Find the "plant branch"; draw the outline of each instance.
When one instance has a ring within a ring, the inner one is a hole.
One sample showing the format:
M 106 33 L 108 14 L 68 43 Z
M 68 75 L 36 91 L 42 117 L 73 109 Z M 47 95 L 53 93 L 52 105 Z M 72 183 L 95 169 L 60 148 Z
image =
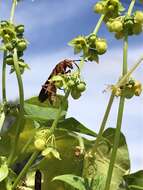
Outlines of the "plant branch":
M 15 10 L 17 4 L 17 0 L 13 0 L 12 5 L 10 16 L 10 23 L 13 23 Z
M 119 145 L 121 130 L 123 114 L 125 101 L 125 97 L 120 96 L 120 101 L 119 105 L 117 121 L 115 134 L 114 139 L 113 150 L 112 150 L 110 162 L 108 171 L 107 176 L 105 187 L 105 190 L 109 190 L 110 188 L 111 181 L 114 167 L 115 162 L 116 158 L 117 150 Z M 123 69 L 122 74 L 123 76 L 127 74 L 128 67 L 127 63 L 128 53 L 128 35 L 126 32 L 124 39 L 123 56 Z M 135 0 L 131 0 L 133 1 L 131 2 L 128 10 L 128 15 L 131 15 L 131 13 L 133 9 L 135 2 Z
M 6 64 L 5 59 L 7 55 L 7 51 L 4 51 L 3 60 L 2 73 L 2 99 L 3 103 L 7 102 L 6 93 Z
M 20 106 L 20 110 L 17 124 L 15 134 L 15 141 L 14 141 L 10 156 L 9 155 L 8 164 L 10 165 L 12 162 L 15 155 L 17 145 L 18 145 L 19 136 L 20 132 L 20 130 L 22 127 L 24 120 L 24 96 L 23 85 L 20 71 L 18 62 L 17 51 L 15 48 L 14 51 L 13 57 L 15 70 L 17 78 L 19 89 Z
M 106 15 L 102 14 L 99 19 L 94 30 L 93 31 L 93 32 L 96 36 L 98 32 L 100 27 L 101 27 L 101 25 L 105 16 Z
M 115 96 L 112 94 L 111 94 L 107 107 L 102 121 L 99 132 L 94 145 L 93 148 L 93 152 L 92 150 L 93 153 L 96 152 L 98 145 L 99 142 L 102 137 L 103 132 L 105 128 L 108 117 L 113 103 L 114 99 Z
M 39 151 L 35 151 L 32 155 L 31 157 L 26 164 L 16 179 L 12 187 L 12 190 L 16 190 L 15 189 L 19 183 L 22 178 L 24 177 L 27 172 L 29 168 L 35 160 L 37 157 L 39 153 Z

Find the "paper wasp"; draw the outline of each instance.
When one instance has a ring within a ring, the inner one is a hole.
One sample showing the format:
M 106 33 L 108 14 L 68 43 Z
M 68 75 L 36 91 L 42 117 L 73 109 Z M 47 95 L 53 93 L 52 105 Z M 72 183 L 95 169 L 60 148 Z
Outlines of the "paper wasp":
M 44 83 L 46 84 L 42 85 L 42 88 L 39 94 L 39 98 L 40 102 L 44 102 L 47 98 L 51 104 L 54 100 L 56 95 L 57 89 L 54 83 L 55 82 L 50 81 L 51 78 L 56 75 L 61 74 L 66 74 L 70 72 L 73 68 L 73 64 L 77 66 L 79 68 L 77 64 L 76 65 L 75 61 L 79 61 L 81 60 L 76 60 L 66 59 L 62 61 L 57 64 L 48 78 L 48 80 Z

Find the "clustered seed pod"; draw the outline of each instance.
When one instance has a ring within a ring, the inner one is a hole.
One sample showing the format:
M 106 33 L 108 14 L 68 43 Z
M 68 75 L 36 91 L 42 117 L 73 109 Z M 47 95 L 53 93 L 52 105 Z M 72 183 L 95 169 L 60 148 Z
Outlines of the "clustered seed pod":
M 79 36 L 75 38 L 71 41 L 70 40 L 69 46 L 70 44 L 73 48 L 74 46 L 74 51 L 75 53 L 79 53 L 82 52 L 84 57 L 88 60 L 91 61 L 96 61 L 98 64 L 99 56 L 100 55 L 104 54 L 107 50 L 107 44 L 106 40 L 102 38 L 98 38 L 94 33 L 89 34 L 91 35 L 85 36 Z
M 130 79 L 126 84 L 121 86 L 118 88 L 113 88 L 112 91 L 113 94 L 118 97 L 118 96 L 122 96 L 128 99 L 132 98 L 135 94 L 135 96 L 140 96 L 140 95 L 142 91 L 142 86 L 140 82 L 132 79 Z
M 104 14 L 105 16 L 104 21 L 106 22 L 111 18 L 115 18 L 119 16 L 122 11 L 124 11 L 124 8 L 119 0 L 101 0 L 95 4 L 93 8 L 94 12 L 98 13 L 99 14 Z
M 50 135 L 51 134 L 49 129 L 39 129 L 36 133 L 35 138 L 34 145 L 37 150 L 41 151 L 45 149 L 46 147 L 46 142 L 48 138 Z
M 17 49 L 17 56 L 20 69 L 21 75 L 24 72 L 25 68 L 29 68 L 28 66 L 21 57 L 23 56 L 24 49 L 25 51 L 27 47 L 27 42 L 24 38 L 23 36 L 24 32 L 24 25 L 19 25 L 15 26 L 15 25 L 7 21 L 1 21 L 0 24 L 0 36 L 2 39 L 3 44 L 4 42 L 4 46 L 7 51 L 7 57 L 5 59 L 6 64 L 10 65 L 11 67 L 11 73 L 15 71 L 14 64 L 13 55 L 14 49 Z
M 114 32 L 115 33 L 115 37 L 118 39 L 119 39 L 123 38 L 125 34 L 132 35 L 137 35 L 141 33 L 143 29 L 143 12 L 141 11 L 136 11 L 133 15 L 129 16 L 128 15 L 124 16 L 120 16 L 114 19 L 109 19 L 107 23 L 106 24 L 108 28 L 108 29 L 110 32 Z

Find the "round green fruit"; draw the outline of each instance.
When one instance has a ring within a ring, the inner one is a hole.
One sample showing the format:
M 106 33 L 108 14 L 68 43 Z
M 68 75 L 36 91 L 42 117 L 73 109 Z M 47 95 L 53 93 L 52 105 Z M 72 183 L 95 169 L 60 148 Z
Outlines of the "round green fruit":
M 24 33 L 24 25 L 18 25 L 16 28 L 16 32 L 19 33 Z
M 13 51 L 13 45 L 11 43 L 7 43 L 5 46 L 7 50 L 11 51 L 12 49 Z
M 13 57 L 11 56 L 8 57 L 7 56 L 5 62 L 6 60 L 6 64 L 11 65 L 13 65 L 14 64 Z
M 142 31 L 142 25 L 138 23 L 135 23 L 133 26 L 133 33 L 136 35 L 140 34 Z
M 121 21 L 114 21 L 112 24 L 113 31 L 116 32 L 121 32 L 123 29 L 123 25 Z
M 40 151 L 43 150 L 44 150 L 46 142 L 45 144 L 45 141 L 42 139 L 36 139 L 34 143 L 35 148 Z
M 79 99 L 81 95 L 81 94 L 77 89 L 73 89 L 71 92 L 71 95 L 73 99 Z
M 67 84 L 69 88 L 73 87 L 75 84 L 76 83 L 72 80 L 69 80 Z
M 82 82 L 78 84 L 77 87 L 78 91 L 83 92 L 86 90 L 86 84 L 83 82 Z
M 136 11 L 134 18 L 135 23 L 141 23 L 142 25 L 143 21 L 143 12 L 141 11 Z
M 55 85 L 57 88 L 61 88 L 63 86 L 63 82 L 61 81 L 55 81 Z
M 105 8 L 103 4 L 104 3 L 96 3 L 93 8 L 96 13 L 103 14 L 105 12 Z
M 21 41 L 19 41 L 17 45 L 18 52 L 19 51 L 24 51 L 27 47 L 27 45 L 25 41 L 23 40 Z
M 99 55 L 100 54 L 104 54 L 106 52 L 107 48 L 107 44 L 105 40 L 97 40 L 96 43 L 96 49 Z

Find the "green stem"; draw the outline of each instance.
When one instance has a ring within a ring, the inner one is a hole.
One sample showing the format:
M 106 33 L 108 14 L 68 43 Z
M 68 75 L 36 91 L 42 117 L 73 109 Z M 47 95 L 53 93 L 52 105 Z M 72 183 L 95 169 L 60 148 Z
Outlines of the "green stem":
M 29 168 L 35 160 L 37 157 L 39 153 L 39 151 L 35 151 L 32 155 L 31 157 L 26 164 L 16 179 L 12 187 L 12 190 L 16 190 L 15 189 L 19 183 L 22 178 L 24 177 L 27 172 Z
M 108 117 L 113 103 L 114 99 L 115 96 L 112 94 L 111 94 L 108 105 L 107 104 L 107 108 L 102 121 L 98 135 L 96 139 L 96 141 L 93 148 L 93 153 L 96 152 L 97 148 L 99 142 L 102 137 L 103 132 L 105 128 Z
M 7 102 L 6 95 L 6 64 L 5 59 L 7 55 L 7 51 L 4 51 L 3 60 L 2 73 L 2 99 L 3 103 Z
M 106 181 L 105 190 L 109 190 L 110 188 L 111 181 L 112 177 L 113 170 L 116 157 L 116 155 L 119 143 L 120 137 L 120 133 L 122 122 L 123 113 L 124 107 L 125 98 L 123 97 L 121 97 L 120 100 L 118 112 L 117 124 L 116 129 L 114 140 L 113 148 L 110 161 L 108 172 Z
M 23 125 L 24 115 L 24 95 L 23 86 L 22 79 L 19 67 L 17 54 L 17 50 L 15 48 L 14 51 L 13 57 L 15 70 L 18 82 L 19 89 L 20 105 L 20 110 L 17 124 L 15 134 L 15 139 L 13 143 L 13 145 L 10 156 L 9 155 L 8 164 L 10 165 L 12 162 L 15 155 L 16 150 L 18 143 L 19 138 L 20 130 L 21 129 Z
M 99 19 L 94 30 L 93 31 L 93 32 L 96 36 L 98 32 L 100 27 L 101 27 L 102 22 L 105 16 L 106 15 L 102 14 Z
M 132 13 L 132 11 L 134 7 L 136 0 L 132 0 L 128 9 L 127 15 L 128 13 L 129 17 Z
M 116 158 L 117 150 L 119 145 L 121 130 L 123 114 L 124 108 L 125 98 L 121 96 L 120 99 L 119 107 L 118 112 L 117 122 L 115 134 L 113 148 L 111 155 L 111 157 L 108 171 L 107 176 L 105 187 L 105 190 L 109 190 L 110 188 L 111 181 L 114 167 L 115 162 Z M 128 36 L 126 33 L 124 39 L 123 56 L 123 73 L 122 71 L 123 76 L 127 74 L 128 67 L 127 66 L 128 47 Z M 132 0 L 132 1 L 129 7 L 128 11 L 128 15 L 131 15 L 131 13 L 133 9 L 135 2 L 135 0 Z
M 57 126 L 59 120 L 62 112 L 63 110 L 63 105 L 67 99 L 69 95 L 70 92 L 68 91 L 65 95 L 61 103 L 59 110 L 57 114 L 57 116 L 53 123 L 52 124 L 51 128 L 50 129 L 51 134 L 55 132 L 54 131 Z
M 12 5 L 10 16 L 10 23 L 13 23 L 15 10 L 17 4 L 17 0 L 13 0 Z

